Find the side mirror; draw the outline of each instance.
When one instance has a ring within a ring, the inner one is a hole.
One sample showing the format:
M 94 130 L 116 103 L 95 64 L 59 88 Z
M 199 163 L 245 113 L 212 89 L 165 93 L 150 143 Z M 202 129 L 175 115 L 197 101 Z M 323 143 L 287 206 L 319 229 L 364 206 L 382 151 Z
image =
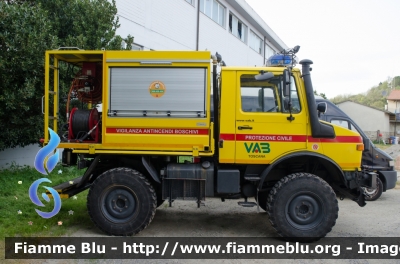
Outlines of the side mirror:
M 285 97 L 289 96 L 290 92 L 290 74 L 289 70 L 285 69 L 283 72 L 283 96 Z
M 274 74 L 270 72 L 262 72 L 262 73 L 255 76 L 255 80 L 258 81 L 264 81 L 272 78 L 273 76 L 274 78 Z
M 327 109 L 327 103 L 325 102 L 321 102 L 319 103 L 318 103 L 317 107 L 317 111 L 323 113 L 325 113 Z
M 318 117 L 320 117 L 320 113 L 325 113 L 327 109 L 327 103 L 325 102 L 322 102 L 318 103 L 317 107 Z

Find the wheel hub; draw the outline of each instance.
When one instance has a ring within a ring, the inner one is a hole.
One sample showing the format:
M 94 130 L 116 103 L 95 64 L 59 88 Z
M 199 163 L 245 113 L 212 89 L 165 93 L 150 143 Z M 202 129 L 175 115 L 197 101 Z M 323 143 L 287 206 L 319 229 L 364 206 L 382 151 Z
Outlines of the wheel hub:
M 125 222 L 130 219 L 134 215 L 137 208 L 137 200 L 135 194 L 129 190 L 124 188 L 120 187 L 118 188 L 114 188 L 108 191 L 103 197 L 102 206 L 102 210 L 105 216 L 110 220 L 117 223 Z
M 287 211 L 287 215 L 286 217 L 289 223 L 293 226 L 297 228 L 302 230 L 306 230 L 314 227 L 320 223 L 322 219 L 323 215 L 323 211 L 320 199 L 316 196 L 307 194 L 298 194 L 293 197 L 293 199 L 289 199 L 286 207 Z
M 364 191 L 365 194 L 371 196 L 375 193 L 376 193 L 377 189 L 365 188 Z

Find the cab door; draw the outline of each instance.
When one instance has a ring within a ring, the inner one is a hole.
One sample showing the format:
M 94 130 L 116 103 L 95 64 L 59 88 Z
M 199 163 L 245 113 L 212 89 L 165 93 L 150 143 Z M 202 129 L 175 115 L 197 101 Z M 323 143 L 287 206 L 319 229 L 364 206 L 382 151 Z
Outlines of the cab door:
M 278 73 L 274 73 L 274 77 L 266 81 L 256 81 L 254 77 L 259 72 L 246 72 L 244 71 L 237 74 L 237 88 L 235 124 L 235 144 L 236 149 L 235 158 L 235 163 L 246 164 L 269 164 L 274 160 L 288 153 L 301 150 L 306 149 L 307 145 L 307 118 L 305 100 L 305 96 L 298 87 L 299 81 L 295 77 L 291 76 L 291 107 L 289 107 L 289 96 L 284 97 L 282 93 L 282 76 Z

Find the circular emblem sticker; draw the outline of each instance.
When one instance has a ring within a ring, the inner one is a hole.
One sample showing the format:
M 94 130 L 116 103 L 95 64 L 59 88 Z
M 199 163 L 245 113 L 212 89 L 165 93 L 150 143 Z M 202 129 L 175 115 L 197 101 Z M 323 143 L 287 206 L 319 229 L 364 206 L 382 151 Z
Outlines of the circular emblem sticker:
M 155 81 L 150 84 L 149 89 L 150 95 L 156 98 L 160 98 L 161 97 L 165 94 L 166 90 L 164 83 L 160 81 Z
M 313 150 L 318 150 L 319 149 L 319 145 L 317 144 L 313 144 L 312 146 Z

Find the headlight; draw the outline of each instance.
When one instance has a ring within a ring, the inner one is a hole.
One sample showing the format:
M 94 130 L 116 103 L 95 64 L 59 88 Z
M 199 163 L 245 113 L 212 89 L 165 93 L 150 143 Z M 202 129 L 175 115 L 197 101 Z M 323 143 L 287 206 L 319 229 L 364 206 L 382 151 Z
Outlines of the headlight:
M 392 160 L 390 161 L 389 162 L 389 166 L 394 166 L 394 161 Z

